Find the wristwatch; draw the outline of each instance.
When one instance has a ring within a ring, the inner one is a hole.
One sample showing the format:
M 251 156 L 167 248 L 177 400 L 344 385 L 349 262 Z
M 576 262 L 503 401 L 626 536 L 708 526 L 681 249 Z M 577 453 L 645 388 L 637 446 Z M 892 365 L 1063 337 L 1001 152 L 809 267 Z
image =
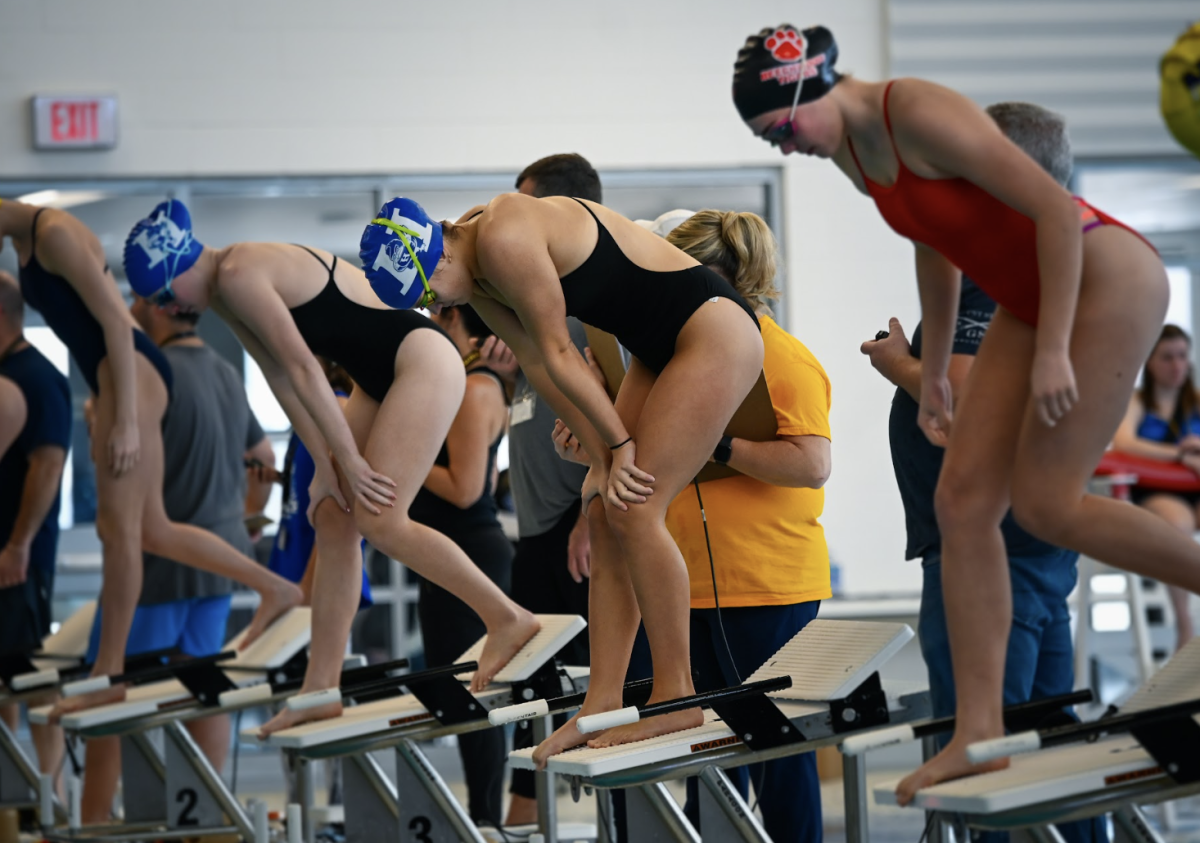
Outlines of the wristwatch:
M 727 435 L 723 435 L 720 440 L 713 454 L 713 459 L 718 463 L 723 464 L 727 464 L 732 455 L 732 444 L 733 438 Z

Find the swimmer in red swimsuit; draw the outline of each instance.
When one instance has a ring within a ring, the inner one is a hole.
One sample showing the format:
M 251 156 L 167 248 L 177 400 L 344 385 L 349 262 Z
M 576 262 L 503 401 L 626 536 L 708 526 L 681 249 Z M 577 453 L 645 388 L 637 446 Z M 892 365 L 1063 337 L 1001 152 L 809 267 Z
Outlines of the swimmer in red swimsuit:
M 1070 195 L 1005 136 L 981 109 L 956 92 L 915 78 L 874 84 L 840 76 L 834 68 L 838 46 L 823 26 L 800 31 L 784 24 L 750 37 L 737 58 L 733 89 L 734 101 L 749 128 L 786 154 L 797 152 L 831 159 L 876 205 L 893 230 L 914 241 L 925 332 L 919 423 L 932 441 L 948 447 L 935 502 L 943 540 L 943 580 L 957 694 L 957 732 L 945 750 L 903 781 L 896 792 L 903 805 L 923 786 L 1008 763 L 972 767 L 965 757 L 968 744 L 1002 735 L 1001 700 L 1007 633 L 1012 617 L 1010 586 L 999 525 L 1010 504 L 1023 527 L 1050 543 L 1071 548 L 1127 570 L 1200 591 L 1200 546 L 1143 510 L 1087 494 L 1086 484 L 1125 412 L 1138 370 L 1161 329 L 1169 294 L 1165 271 L 1155 251 L 1135 232 Z M 1000 304 L 955 409 L 947 377 L 961 271 Z

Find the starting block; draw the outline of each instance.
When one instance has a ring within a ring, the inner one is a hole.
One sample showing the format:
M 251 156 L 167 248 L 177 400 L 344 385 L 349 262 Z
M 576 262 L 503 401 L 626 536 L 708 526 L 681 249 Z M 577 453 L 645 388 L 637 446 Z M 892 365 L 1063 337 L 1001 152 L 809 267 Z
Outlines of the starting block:
M 62 623 L 57 631 L 43 640 L 39 652 L 32 654 L 10 654 L 0 658 L 0 677 L 4 683 L 4 690 L 0 694 L 0 704 L 18 703 L 41 695 L 58 683 L 62 674 L 82 668 L 86 654 L 89 634 L 97 603 L 91 600 Z M 20 808 L 39 805 L 41 787 L 38 767 L 26 754 L 6 725 L 0 721 L 0 808 Z M 66 812 L 53 793 L 46 794 L 48 801 L 47 806 L 57 821 L 66 821 Z
M 765 693 L 778 718 L 792 729 L 792 735 L 766 734 L 768 720 L 758 719 L 761 727 L 752 731 L 725 721 L 717 710 L 705 710 L 703 725 L 643 741 L 606 748 L 577 747 L 549 759 L 548 771 L 569 777 L 573 789 L 583 786 L 626 790 L 631 839 L 700 840 L 698 835 L 669 795 L 663 782 L 690 776 L 701 776 L 701 814 L 705 841 L 764 841 L 765 833 L 721 769 L 766 761 L 838 744 L 848 736 L 869 729 L 929 716 L 928 692 L 881 682 L 878 672 L 914 635 L 906 624 L 814 620 L 744 682 L 745 686 L 789 677 L 791 686 Z M 865 764 L 859 759 L 848 760 L 845 773 L 848 840 L 866 840 L 865 809 Z M 510 753 L 510 766 L 533 770 L 532 748 Z
M 446 687 L 434 694 L 409 677 L 394 677 L 393 685 L 407 687 L 410 692 L 349 707 L 337 718 L 306 723 L 271 735 L 264 743 L 294 755 L 301 782 L 306 781 L 309 762 L 316 759 L 343 758 L 346 840 L 350 843 L 395 839 L 486 843 L 483 836 L 415 742 L 444 735 L 461 734 L 489 728 L 489 711 L 541 697 L 553 697 L 586 686 L 587 669 L 559 667 L 554 659 L 559 650 L 587 626 L 582 617 L 571 615 L 538 615 L 542 628 L 480 694 L 470 695 L 462 683 L 470 680 L 474 667 L 457 673 L 444 669 L 432 671 L 457 686 L 452 693 Z M 397 781 L 390 781 L 369 753 L 381 749 L 394 749 L 397 762 Z M 459 663 L 475 664 L 486 642 L 486 636 L 465 652 Z M 311 794 L 306 794 L 305 837 L 312 840 Z M 255 734 L 243 731 L 241 739 L 259 743 Z M 439 708 L 438 695 L 449 703 Z
M 174 836 L 199 836 L 233 834 L 254 842 L 264 835 L 263 822 L 256 823 L 228 789 L 182 724 L 186 721 L 226 713 L 264 702 L 260 697 L 233 705 L 220 704 L 221 693 L 268 679 L 277 681 L 302 675 L 307 663 L 306 651 L 311 635 L 311 610 L 296 607 L 277 619 L 255 642 L 239 652 L 244 631 L 228 642 L 229 653 L 128 672 L 112 683 L 133 682 L 124 701 L 77 711 L 62 718 L 63 729 L 86 739 L 117 737 L 121 739 L 125 825 L 104 825 L 93 828 L 61 827 L 43 830 L 47 840 L 104 840 Z M 110 685 L 101 676 L 78 683 L 79 694 Z M 163 732 L 164 752 L 160 752 L 146 733 L 159 727 Z M 50 707 L 30 711 L 31 722 L 47 722 Z M 172 675 L 176 678 L 137 684 L 142 678 Z
M 1037 749 L 1037 733 L 1022 733 L 994 742 L 995 747 L 1037 750 L 1012 756 L 1008 768 L 941 783 L 917 792 L 912 807 L 954 815 L 956 823 L 977 829 L 1032 829 L 1044 833 L 1053 832 L 1052 825 L 1112 812 L 1117 826 L 1128 827 L 1138 840 L 1159 840 L 1135 807 L 1200 793 L 1200 717 L 1195 714 L 1163 718 L 1164 710 L 1200 708 L 1200 642 L 1197 638 L 1184 647 L 1119 709 L 1092 723 L 1048 731 L 1042 734 L 1089 732 L 1078 741 Z M 895 781 L 877 786 L 874 800 L 879 804 L 895 804 Z M 969 751 L 986 752 L 990 747 L 976 743 Z M 1105 734 L 1105 723 L 1113 722 L 1113 733 Z

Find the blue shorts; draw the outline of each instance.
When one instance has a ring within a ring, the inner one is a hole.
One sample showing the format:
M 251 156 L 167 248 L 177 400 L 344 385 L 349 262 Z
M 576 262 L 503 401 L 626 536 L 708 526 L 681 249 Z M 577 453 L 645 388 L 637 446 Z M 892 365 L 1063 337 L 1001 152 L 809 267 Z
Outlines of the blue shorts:
M 196 598 L 149 605 L 138 605 L 134 616 L 126 648 L 127 656 L 164 649 L 177 648 L 184 654 L 195 657 L 210 655 L 220 652 L 225 641 L 226 626 L 231 606 L 231 595 Z M 87 662 L 94 662 L 99 648 L 101 612 L 98 608 L 89 639 Z

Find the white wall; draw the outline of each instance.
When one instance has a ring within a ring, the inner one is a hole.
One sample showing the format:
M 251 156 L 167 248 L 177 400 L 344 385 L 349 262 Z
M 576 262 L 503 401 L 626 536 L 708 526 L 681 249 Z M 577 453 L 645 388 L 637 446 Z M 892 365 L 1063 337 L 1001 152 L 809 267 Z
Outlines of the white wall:
M 614 1 L 591 4 L 542 1 L 398 3 L 298 0 L 105 0 L 0 0 L 0 178 L 157 175 L 314 174 L 518 169 L 543 154 L 581 151 L 599 167 L 663 167 L 781 163 L 776 154 L 745 131 L 729 99 L 731 66 L 744 36 L 766 25 L 825 23 L 839 36 L 843 68 L 872 79 L 885 73 L 884 0 L 845 0 L 821 5 L 762 0 Z M 898 314 L 911 328 L 917 311 L 910 249 L 887 230 L 869 202 L 826 162 L 788 160 L 786 165 L 785 240 L 789 258 L 791 326 L 824 363 L 834 383 L 834 470 L 824 523 L 848 590 L 860 593 L 918 589 L 916 566 L 902 563 L 903 524 L 887 446 L 886 423 L 891 391 L 858 354 L 858 345 Z M 34 93 L 116 92 L 121 101 L 119 148 L 99 153 L 36 153 L 29 148 L 28 99 Z

